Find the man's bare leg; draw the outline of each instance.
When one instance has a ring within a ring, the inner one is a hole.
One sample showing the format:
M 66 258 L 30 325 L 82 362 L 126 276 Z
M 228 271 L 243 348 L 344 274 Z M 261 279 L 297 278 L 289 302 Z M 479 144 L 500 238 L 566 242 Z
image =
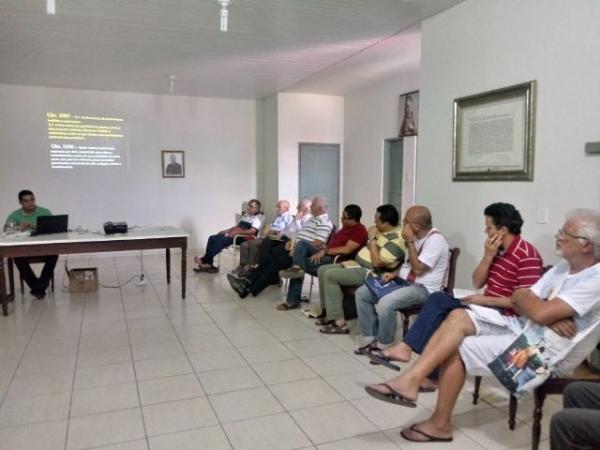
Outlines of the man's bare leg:
M 465 369 L 457 350 L 444 362 L 441 368 L 440 387 L 435 410 L 431 417 L 426 421 L 413 425 L 414 429 L 408 428 L 402 431 L 406 437 L 412 440 L 419 441 L 425 441 L 428 439 L 424 435 L 414 430 L 420 430 L 431 436 L 442 438 L 448 438 L 452 436 L 452 427 L 451 422 L 452 412 L 457 399 L 464 385 L 465 379 Z
M 476 331 L 474 325 L 466 311 L 461 309 L 458 309 L 451 312 L 448 317 L 432 337 L 425 348 L 422 354 L 415 364 L 402 375 L 386 382 L 391 386 L 408 400 L 416 400 L 418 395 L 419 386 L 428 375 L 437 367 L 441 365 L 455 354 L 466 336 L 474 335 Z M 374 388 L 384 393 L 389 393 L 389 391 L 385 386 L 379 385 L 373 385 Z

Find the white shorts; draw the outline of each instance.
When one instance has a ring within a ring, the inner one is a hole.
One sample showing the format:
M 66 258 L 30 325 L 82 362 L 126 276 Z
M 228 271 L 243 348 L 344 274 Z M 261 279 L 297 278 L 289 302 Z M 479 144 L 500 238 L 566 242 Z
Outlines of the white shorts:
M 466 337 L 459 348 L 459 352 L 467 373 L 472 375 L 487 376 L 492 375 L 487 365 L 510 345 L 517 337 L 515 326 L 518 322 L 516 318 L 511 317 L 507 317 L 507 326 L 501 326 L 483 321 L 478 318 L 474 312 L 466 310 L 470 317 L 476 329 L 476 335 Z

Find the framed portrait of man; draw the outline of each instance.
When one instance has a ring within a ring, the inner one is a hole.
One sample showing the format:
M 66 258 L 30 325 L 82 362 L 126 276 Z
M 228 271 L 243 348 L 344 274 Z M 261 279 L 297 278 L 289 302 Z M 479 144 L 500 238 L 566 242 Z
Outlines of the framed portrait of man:
M 185 178 L 185 152 L 182 150 L 161 150 L 162 168 L 162 178 Z

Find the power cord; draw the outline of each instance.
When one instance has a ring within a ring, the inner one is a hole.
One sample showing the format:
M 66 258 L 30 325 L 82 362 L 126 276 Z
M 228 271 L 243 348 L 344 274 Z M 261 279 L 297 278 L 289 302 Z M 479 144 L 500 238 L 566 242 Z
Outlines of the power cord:
M 139 278 L 139 281 L 135 284 L 138 286 L 143 286 L 147 284 L 143 260 L 143 251 L 140 251 L 140 274 L 136 274 L 130 277 L 128 280 L 121 284 L 117 285 L 106 285 L 98 282 L 98 286 L 105 288 L 115 289 L 119 289 L 125 286 L 134 280 L 134 279 Z M 70 290 L 66 283 L 66 279 L 69 279 L 70 275 L 70 271 L 68 268 L 68 257 L 65 258 L 64 266 L 67 277 L 63 281 L 62 292 L 69 292 Z

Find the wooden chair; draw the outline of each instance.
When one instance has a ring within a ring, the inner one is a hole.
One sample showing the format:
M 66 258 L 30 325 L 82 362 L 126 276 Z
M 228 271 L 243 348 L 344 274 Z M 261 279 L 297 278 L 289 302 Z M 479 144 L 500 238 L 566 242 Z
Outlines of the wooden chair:
M 561 378 L 550 378 L 543 384 L 534 390 L 534 405 L 532 429 L 532 450 L 537 450 L 539 446 L 541 431 L 542 410 L 546 396 L 556 394 L 562 394 L 566 386 L 572 382 L 581 381 L 600 382 L 600 373 L 591 367 L 585 360 L 571 375 Z
M 29 263 L 32 264 L 44 264 L 45 262 L 44 258 L 43 256 L 35 257 L 35 256 L 29 258 Z M 21 274 L 19 272 L 19 278 L 20 284 L 21 294 L 24 294 L 24 280 Z M 55 283 L 54 282 L 54 272 L 53 272 L 51 277 L 50 282 L 51 291 L 54 292 Z
M 460 256 L 460 248 L 454 247 L 449 250 L 449 258 L 448 269 L 446 279 L 442 290 L 450 295 L 452 295 L 455 283 L 456 270 L 458 257 Z M 422 305 L 415 305 L 399 310 L 399 311 L 403 316 L 403 336 L 406 336 L 409 328 L 410 320 L 411 316 L 419 314 L 422 308 Z

